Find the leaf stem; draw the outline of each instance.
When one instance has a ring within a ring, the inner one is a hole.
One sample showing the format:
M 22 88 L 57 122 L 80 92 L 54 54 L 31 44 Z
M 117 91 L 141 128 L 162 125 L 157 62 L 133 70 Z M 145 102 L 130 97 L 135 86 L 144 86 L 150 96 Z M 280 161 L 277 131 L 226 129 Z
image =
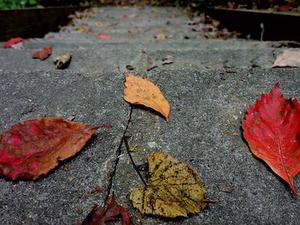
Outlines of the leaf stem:
M 139 170 L 134 161 L 130 152 L 130 149 L 128 141 L 129 137 L 127 136 L 125 136 L 124 139 L 123 138 L 126 148 L 126 149 L 132 164 L 137 173 L 142 181 L 145 187 L 146 185 L 147 187 L 147 184 L 141 174 Z
M 219 201 L 215 200 L 205 199 L 206 200 L 202 200 L 202 202 L 207 203 L 217 203 Z

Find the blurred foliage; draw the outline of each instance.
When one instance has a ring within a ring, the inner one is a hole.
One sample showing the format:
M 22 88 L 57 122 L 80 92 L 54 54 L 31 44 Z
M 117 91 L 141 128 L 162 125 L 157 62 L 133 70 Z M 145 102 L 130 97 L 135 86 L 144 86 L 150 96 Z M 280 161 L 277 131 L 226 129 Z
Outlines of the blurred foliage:
M 39 3 L 44 6 L 55 6 L 72 5 L 78 5 L 82 3 L 88 2 L 88 0 L 38 0 Z
M 45 6 L 53 6 L 72 5 L 77 5 L 84 4 L 92 1 L 90 0 L 0 0 L 0 9 L 21 9 L 26 7 Z
M 238 8 L 257 8 L 261 9 L 272 8 L 276 6 L 279 6 L 288 5 L 296 7 L 300 5 L 300 0 L 211 0 L 213 1 L 209 1 L 214 5 L 224 5 L 228 6 L 229 4 L 233 4 Z
M 276 6 L 288 5 L 292 7 L 296 7 L 300 6 L 300 0 L 91 0 L 93 4 L 102 4 L 123 5 L 127 5 L 146 4 L 156 6 L 166 6 L 164 5 L 180 6 L 198 9 L 202 8 L 202 9 L 208 6 L 224 6 L 229 7 L 233 5 L 237 8 L 272 8 Z
M 37 0 L 0 0 L 0 9 L 11 9 L 22 8 L 30 6 L 34 6 L 38 4 Z
M 272 7 L 278 5 L 285 5 L 287 4 L 300 6 L 300 0 L 143 0 L 145 1 L 137 0 L 92 0 L 93 3 L 108 4 L 123 5 L 134 4 L 138 4 L 142 2 L 146 4 L 160 6 L 165 5 L 186 6 L 190 6 L 194 7 L 201 6 L 206 5 L 204 6 L 228 5 L 229 2 L 234 3 L 243 7 L 247 7 L 251 8 L 255 7 L 260 8 L 267 8 Z
M 300 6 L 300 0 L 0 0 L 0 9 L 12 9 L 21 8 L 40 5 L 43 6 L 50 6 L 73 5 L 140 5 L 165 6 L 181 6 L 193 9 L 203 9 L 209 6 L 215 6 L 222 5 L 228 7 L 243 8 L 272 8 L 276 6 L 286 5 L 290 5 L 292 7 L 296 7 Z

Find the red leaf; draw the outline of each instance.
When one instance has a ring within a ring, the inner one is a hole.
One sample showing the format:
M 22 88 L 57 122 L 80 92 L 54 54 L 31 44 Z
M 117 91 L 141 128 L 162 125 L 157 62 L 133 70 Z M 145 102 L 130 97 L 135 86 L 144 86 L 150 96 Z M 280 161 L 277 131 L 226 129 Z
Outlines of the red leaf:
M 276 6 L 273 8 L 275 11 L 291 11 L 293 8 L 293 6 L 289 4 L 284 4 L 286 5 Z
M 248 143 L 253 154 L 267 163 L 275 173 L 288 183 L 294 194 L 297 194 L 293 182 L 294 178 L 300 171 L 300 106 L 297 99 L 285 99 L 280 90 L 278 82 L 273 88 L 269 94 L 262 94 L 261 98 L 248 108 L 245 119 L 243 121 L 243 133 L 245 138 Z
M 96 36 L 97 39 L 105 40 L 108 40 L 112 38 L 112 36 L 104 33 L 102 33 Z
M 236 3 L 233 1 L 234 2 L 228 1 L 227 4 L 228 9 L 236 9 L 237 7 Z
M 122 225 L 130 225 L 130 217 L 127 209 L 124 207 L 118 204 L 117 203 L 114 196 L 111 196 L 107 198 L 103 207 L 95 206 L 82 223 L 82 225 L 105 225 L 106 220 L 107 221 L 111 221 L 117 219 L 118 215 L 122 217 Z
M 44 47 L 42 50 L 34 52 L 32 55 L 32 58 L 37 59 L 45 60 L 46 59 L 52 54 L 52 50 L 53 50 L 52 46 L 46 46 L 48 47 Z
M 0 135 L 0 174 L 10 178 L 14 180 L 19 179 L 25 179 L 34 180 L 43 174 L 47 174 L 52 169 L 57 166 L 58 162 L 70 157 L 82 149 L 85 144 L 91 137 L 98 127 L 88 127 L 82 123 L 69 121 L 59 118 L 49 118 L 45 117 L 26 121 L 13 125 L 10 129 Z
M 12 48 L 12 46 L 19 43 L 23 41 L 23 39 L 19 37 L 15 38 L 12 38 L 8 40 L 8 41 L 4 43 L 4 48 Z

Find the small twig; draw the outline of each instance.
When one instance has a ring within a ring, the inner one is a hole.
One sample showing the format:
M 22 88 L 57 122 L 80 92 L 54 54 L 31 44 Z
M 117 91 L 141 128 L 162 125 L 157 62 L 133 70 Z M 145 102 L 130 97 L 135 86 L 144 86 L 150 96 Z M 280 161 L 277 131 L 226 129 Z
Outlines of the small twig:
M 207 200 L 203 200 L 202 202 L 209 203 L 217 203 L 219 201 L 215 200 L 205 199 Z
M 105 128 L 112 128 L 112 125 L 110 124 L 103 124 L 99 125 L 93 126 L 90 128 L 94 129 Z
M 260 23 L 261 32 L 260 41 L 263 41 L 264 37 L 264 32 L 265 30 L 264 23 Z
M 137 173 L 145 186 L 147 186 L 147 184 L 142 176 L 135 163 L 130 152 L 130 149 L 128 141 L 129 137 L 127 136 L 125 136 L 124 139 L 123 138 L 126 148 L 126 149 L 132 164 Z

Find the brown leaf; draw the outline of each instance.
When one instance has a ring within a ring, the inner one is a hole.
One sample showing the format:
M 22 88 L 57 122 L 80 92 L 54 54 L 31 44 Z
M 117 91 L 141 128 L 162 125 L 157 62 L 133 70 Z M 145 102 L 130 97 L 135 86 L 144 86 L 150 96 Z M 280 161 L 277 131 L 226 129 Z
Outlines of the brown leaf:
M 130 225 L 130 217 L 127 209 L 117 203 L 114 196 L 111 196 L 106 199 L 104 207 L 95 206 L 92 210 L 84 220 L 81 225 L 103 225 L 107 224 L 104 222 L 115 220 L 120 216 L 122 217 L 122 225 Z
M 86 143 L 96 131 L 97 127 L 89 127 L 82 123 L 69 121 L 61 118 L 50 118 L 44 117 L 23 122 L 13 125 L 11 128 L 0 135 L 0 174 L 1 174 L 14 180 L 19 179 L 24 179 L 35 180 L 41 175 L 47 174 L 49 171 L 57 166 L 59 161 L 65 160 L 80 151 Z
M 163 40 L 167 39 L 167 37 L 164 31 L 162 30 L 158 30 L 154 36 L 155 39 L 159 40 Z
M 127 73 L 126 76 L 125 86 L 123 98 L 128 102 L 132 104 L 136 104 L 143 105 L 152 109 L 160 113 L 167 119 L 168 119 L 170 110 L 170 105 L 161 92 L 159 88 L 150 81 L 147 79 L 135 76 L 131 73 Z
M 68 67 L 70 63 L 72 57 L 69 53 L 65 53 L 65 54 L 59 56 L 55 58 L 54 63 L 55 64 L 57 69 L 64 69 Z
M 48 58 L 52 53 L 53 48 L 51 47 L 53 46 L 46 46 L 48 47 L 44 47 L 42 50 L 34 52 L 32 55 L 32 58 L 37 59 L 44 60 Z
M 272 67 L 300 67 L 300 50 L 297 51 L 285 50 L 284 49 L 283 53 L 278 56 L 275 61 Z

